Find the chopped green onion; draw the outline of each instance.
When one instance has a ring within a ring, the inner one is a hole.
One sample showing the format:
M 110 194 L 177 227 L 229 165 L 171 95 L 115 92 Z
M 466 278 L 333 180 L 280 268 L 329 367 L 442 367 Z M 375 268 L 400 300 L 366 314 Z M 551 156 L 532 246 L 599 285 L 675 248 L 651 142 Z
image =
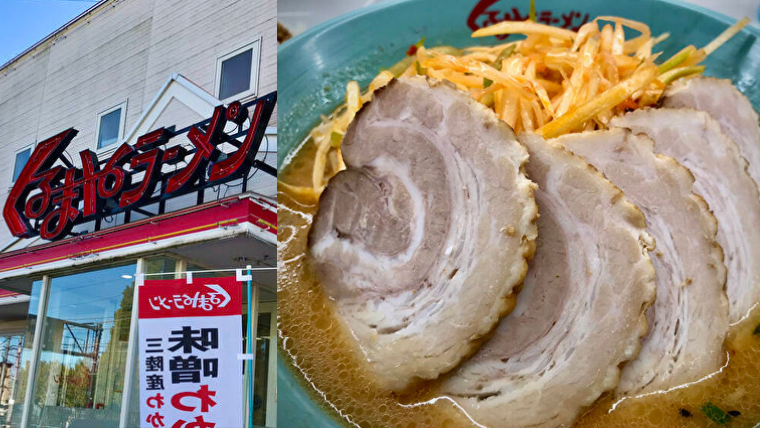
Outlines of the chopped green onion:
M 400 61 L 388 69 L 395 77 L 400 77 L 412 63 L 416 58 L 412 56 L 409 56 Z
M 701 66 L 697 66 L 683 67 L 671 70 L 665 73 L 660 75 L 658 79 L 664 84 L 668 84 L 682 77 L 703 72 L 706 66 Z
M 415 61 L 415 65 L 417 73 L 420 75 L 425 75 L 426 73 L 426 69 L 421 67 L 419 61 Z
M 480 103 L 488 107 L 493 107 L 494 103 L 494 94 L 492 93 L 488 93 L 482 97 Z
M 493 81 L 489 79 L 485 78 L 484 77 L 483 86 L 485 88 L 486 88 L 493 84 Z
M 459 57 L 463 55 L 463 51 L 459 49 L 452 46 L 442 45 L 441 46 L 437 46 L 430 49 L 430 50 L 445 54 L 446 54 Z
M 516 47 L 516 43 L 508 46 L 503 50 L 499 54 L 494 62 L 494 66 L 497 70 L 501 70 L 502 66 L 502 61 L 507 58 L 514 54 Z
M 426 37 L 422 37 L 415 45 L 418 49 L 419 48 L 424 46 L 425 38 Z
M 537 22 L 536 21 L 535 0 L 531 0 L 530 3 L 529 16 L 529 20 L 535 22 Z
M 730 421 L 731 417 L 725 412 L 712 403 L 708 402 L 700 409 L 702 413 L 710 419 L 719 424 L 724 425 Z
M 332 147 L 336 147 L 334 148 L 340 147 L 341 143 L 342 143 L 343 135 L 337 132 L 332 132 L 331 135 L 331 143 Z
M 692 52 L 694 52 L 697 50 L 692 46 L 687 46 L 677 53 L 670 58 L 658 67 L 661 74 L 666 72 L 676 67 L 688 59 Z

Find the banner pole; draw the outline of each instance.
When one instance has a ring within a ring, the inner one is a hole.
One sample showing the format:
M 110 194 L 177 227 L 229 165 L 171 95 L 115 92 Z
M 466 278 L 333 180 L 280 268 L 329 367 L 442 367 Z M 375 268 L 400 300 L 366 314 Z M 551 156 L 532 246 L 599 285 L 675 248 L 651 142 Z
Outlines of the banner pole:
M 252 343 L 255 339 L 253 332 L 253 310 L 258 306 L 251 301 L 254 297 L 252 294 L 252 280 L 251 272 L 250 268 L 247 272 L 248 279 L 247 282 L 248 306 L 248 329 L 247 352 L 251 356 L 253 353 Z M 248 427 L 253 428 L 253 384 L 254 380 L 253 373 L 253 360 L 249 358 L 248 363 Z
M 139 288 L 143 284 L 146 267 L 145 258 L 137 258 L 133 295 L 132 310 L 130 320 L 130 328 L 127 349 L 123 391 L 119 422 L 119 428 L 127 428 L 129 424 L 129 418 L 132 407 L 131 403 L 135 402 L 139 402 L 140 386 L 139 379 L 136 385 L 136 391 L 133 382 L 138 367 L 139 355 L 138 327 L 139 325 Z

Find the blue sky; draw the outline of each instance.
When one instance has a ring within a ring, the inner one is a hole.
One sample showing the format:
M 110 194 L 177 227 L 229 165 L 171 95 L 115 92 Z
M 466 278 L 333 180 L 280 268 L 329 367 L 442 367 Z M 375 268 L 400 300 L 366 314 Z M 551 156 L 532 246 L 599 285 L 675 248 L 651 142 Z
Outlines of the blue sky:
M 0 26 L 0 66 L 54 31 L 88 8 L 94 5 L 97 1 L 81 0 L 0 0 L 0 14 L 3 18 L 3 22 Z

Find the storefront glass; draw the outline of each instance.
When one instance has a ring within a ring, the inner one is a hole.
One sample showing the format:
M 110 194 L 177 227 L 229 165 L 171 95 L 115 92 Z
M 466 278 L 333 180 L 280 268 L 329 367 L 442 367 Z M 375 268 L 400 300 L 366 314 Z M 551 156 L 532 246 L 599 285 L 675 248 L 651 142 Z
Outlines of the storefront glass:
M 25 403 L 26 390 L 35 350 L 35 332 L 43 288 L 43 280 L 28 284 L 31 294 L 24 304 L 15 308 L 12 317 L 7 309 L 0 315 L 0 428 L 19 428 L 26 406 L 28 413 L 28 428 L 118 428 L 125 387 L 124 380 L 126 368 L 137 262 L 93 271 L 67 275 L 50 275 L 47 306 L 40 336 L 31 403 Z M 260 291 L 254 347 L 256 358 L 253 391 L 253 427 L 275 427 L 276 406 L 275 397 L 276 380 L 275 365 L 276 304 L 273 293 Z M 212 277 L 235 275 L 234 271 L 221 269 L 199 272 L 210 267 L 195 265 L 175 256 L 157 255 L 143 259 L 143 269 L 150 279 L 184 278 L 187 270 L 195 271 L 195 277 Z M 139 391 L 137 366 L 131 380 L 132 393 L 126 426 L 139 426 Z M 241 405 L 248 411 L 247 365 L 241 364 L 241 380 L 245 393 Z M 244 291 L 243 324 L 244 350 L 247 345 L 247 325 L 248 299 Z
M 178 262 L 178 260 L 170 257 L 161 256 L 147 258 L 145 261 L 145 273 L 148 274 L 150 279 L 171 279 L 175 278 Z M 167 273 L 163 275 L 157 275 L 157 274 Z
M 261 304 L 258 317 L 256 345 L 256 360 L 254 387 L 253 420 L 255 426 L 268 426 L 267 421 L 268 406 L 272 398 L 274 391 L 271 391 L 270 378 L 270 365 L 274 357 L 272 353 L 272 346 L 275 346 L 275 341 L 272 335 L 274 329 L 273 322 L 277 319 L 274 315 L 274 305 L 270 304 Z
M 25 327 L 21 327 L 19 332 L 5 336 L 0 336 L 1 343 L 6 337 L 10 337 L 8 353 L 4 360 L 6 364 L 6 371 L 4 387 L 0 396 L 0 428 L 14 428 L 19 427 L 22 416 L 28 376 L 32 359 L 32 346 L 37 317 L 37 309 L 39 305 L 39 295 L 42 283 L 41 281 L 35 281 L 32 287 L 33 292 L 28 303 L 23 305 L 28 313 L 26 317 L 21 316 L 21 320 L 26 320 Z
M 145 259 L 144 269 L 144 273 L 150 275 L 149 279 L 173 279 L 177 268 L 178 260 L 174 258 L 163 256 L 154 256 Z M 133 375 L 131 382 L 132 394 L 128 409 L 129 411 L 128 415 L 127 426 L 132 427 L 140 426 L 139 378 L 139 373 L 137 361 L 135 359 Z M 165 275 L 156 275 L 165 273 Z
M 19 377 L 19 369 L 24 347 L 24 334 L 15 334 L 13 335 L 0 335 L 0 426 L 8 426 L 13 416 L 14 406 L 14 393 Z
M 95 271 L 54 278 L 51 283 L 47 311 L 41 341 L 41 349 L 29 422 L 29 426 L 39 427 L 102 428 L 118 427 L 122 398 L 133 297 L 135 265 L 131 264 Z M 38 286 L 32 294 L 38 294 Z

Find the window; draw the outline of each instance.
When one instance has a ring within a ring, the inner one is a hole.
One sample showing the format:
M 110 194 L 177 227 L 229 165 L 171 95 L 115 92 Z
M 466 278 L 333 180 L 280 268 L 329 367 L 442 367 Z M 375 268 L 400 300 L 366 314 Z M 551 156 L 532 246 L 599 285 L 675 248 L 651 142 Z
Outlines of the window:
M 24 167 L 30 158 L 31 154 L 33 150 L 33 146 L 28 146 L 16 152 L 15 159 L 12 182 L 16 181 Z
M 130 264 L 54 278 L 50 282 L 46 316 L 41 320 L 43 327 L 29 419 L 28 427 L 83 427 L 118 428 L 119 422 L 133 301 L 135 264 Z M 33 298 L 40 295 L 41 285 L 35 284 L 30 305 L 30 320 L 40 301 Z
M 19 421 L 19 415 L 14 415 L 19 408 L 13 404 L 15 404 L 13 397 L 20 380 L 19 374 L 23 375 L 20 371 L 20 365 L 24 348 L 24 334 L 23 332 L 15 334 L 0 334 L 0 381 L 0 410 L 0 426 L 10 425 L 12 421 Z
M 216 85 L 216 92 L 219 99 L 226 102 L 251 96 L 255 96 L 257 91 L 260 48 L 260 38 L 253 42 L 217 58 Z
M 126 100 L 125 102 L 99 113 L 97 117 L 97 148 L 102 149 L 114 144 L 123 138 L 124 121 L 126 110 Z
M 23 412 L 25 375 L 27 375 L 29 366 L 28 349 L 32 345 L 26 346 L 26 342 L 31 343 L 34 334 L 34 330 L 29 331 L 24 328 L 29 310 L 29 303 L 32 284 L 30 280 L 27 284 L 14 283 L 14 289 L 0 288 L 0 296 L 4 296 L 0 305 L 0 428 L 18 427 Z M 14 297 L 7 297 L 19 293 Z

